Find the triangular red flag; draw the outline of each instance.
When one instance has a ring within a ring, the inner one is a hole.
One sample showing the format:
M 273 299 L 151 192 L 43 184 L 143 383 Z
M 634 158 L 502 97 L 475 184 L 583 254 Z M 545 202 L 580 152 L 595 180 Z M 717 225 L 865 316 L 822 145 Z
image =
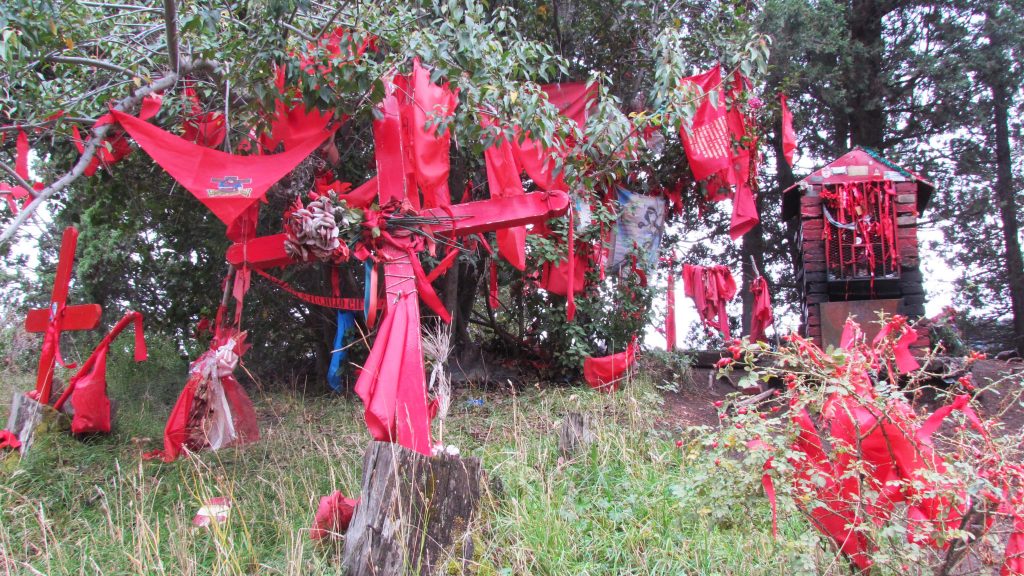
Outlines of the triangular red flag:
M 335 129 L 328 129 L 315 134 L 283 153 L 263 156 L 239 156 L 200 146 L 127 114 L 112 109 L 111 112 L 119 123 L 146 152 L 177 181 L 208 207 L 220 219 L 229 226 L 250 207 L 263 198 L 269 188 L 290 172 L 324 142 Z

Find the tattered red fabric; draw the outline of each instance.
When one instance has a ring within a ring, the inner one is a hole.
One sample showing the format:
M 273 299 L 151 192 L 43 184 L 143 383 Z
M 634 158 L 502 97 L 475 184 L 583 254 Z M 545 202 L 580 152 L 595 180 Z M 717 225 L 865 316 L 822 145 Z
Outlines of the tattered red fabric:
M 420 333 L 419 307 L 415 292 L 410 291 L 399 295 L 396 302 L 390 302 L 379 327 L 375 342 L 357 380 L 355 391 L 365 405 L 364 417 L 368 428 L 376 440 L 395 442 L 424 454 L 430 454 L 430 425 L 424 381 L 424 365 L 419 343 Z
M 93 176 L 100 166 L 110 167 L 129 155 L 131 148 L 122 131 L 113 126 L 108 131 L 106 137 L 96 148 L 94 155 L 83 173 L 86 176 Z M 162 96 L 152 94 L 145 97 L 142 102 L 138 118 L 144 121 L 153 118 L 162 106 Z M 76 126 L 72 126 L 73 141 L 79 153 L 84 153 L 87 141 L 83 140 Z M 96 119 L 93 128 L 116 122 L 112 113 L 116 111 L 112 110 Z
M 792 168 L 794 157 L 794 152 L 797 146 L 796 141 L 796 136 L 793 124 L 793 116 L 787 105 L 787 96 L 783 93 L 779 93 L 781 111 L 782 149 L 784 158 L 788 165 Z
M 398 91 L 408 160 L 411 164 L 413 177 L 423 196 L 423 206 L 429 208 L 451 205 L 448 178 L 450 167 L 450 133 L 448 129 L 438 132 L 437 118 L 444 120 L 453 115 L 458 102 L 458 90 L 451 90 L 449 84 L 437 85 L 430 81 L 430 72 L 422 66 L 418 59 L 414 59 L 412 75 L 408 76 L 396 76 L 393 80 Z M 432 123 L 431 128 L 427 127 L 428 122 Z
M 574 276 L 572 282 L 569 281 L 569 273 L 568 259 L 564 258 L 556 263 L 547 262 L 542 267 L 539 286 L 552 294 L 566 296 L 571 285 L 575 293 L 582 293 L 585 288 L 585 276 L 590 267 L 590 257 L 587 251 L 577 251 L 575 255 L 575 266 L 572 272 Z
M 350 523 L 354 513 L 354 509 L 359 500 L 355 498 L 347 498 L 341 491 L 336 491 L 329 495 L 321 498 L 314 519 L 313 525 L 309 531 L 309 537 L 314 540 L 318 540 L 337 535 L 341 535 L 345 533 Z
M 10 449 L 15 450 L 20 449 L 21 445 L 21 442 L 15 434 L 8 430 L 4 429 L 0 431 L 0 450 Z
M 556 164 L 552 154 L 564 157 L 572 146 L 572 142 L 562 142 L 552 150 L 533 139 L 528 134 L 517 134 L 517 139 L 512 148 L 517 163 L 537 186 L 544 190 L 558 190 L 567 191 L 568 187 L 562 175 L 555 176 Z M 561 116 L 574 122 L 580 130 L 584 128 L 589 111 L 597 98 L 597 85 L 582 83 L 560 83 L 541 86 L 549 102 L 557 108 Z
M 726 303 L 736 295 L 737 288 L 730 270 L 725 266 L 704 267 L 685 264 L 683 270 L 684 290 L 686 295 L 694 301 L 698 314 L 706 325 L 717 329 L 726 340 L 730 339 L 729 321 L 726 309 Z
M 768 326 L 772 325 L 773 321 L 773 315 L 771 303 L 771 299 L 766 280 L 759 276 L 752 281 L 750 288 L 753 298 L 752 314 L 750 326 L 750 341 L 760 341 L 765 339 L 765 332 Z
M 229 227 L 244 213 L 259 202 L 271 186 L 290 172 L 316 149 L 335 130 L 331 129 L 313 135 L 290 150 L 279 154 L 263 156 L 238 156 L 196 145 L 144 121 L 116 111 L 111 111 L 115 118 L 140 146 L 177 181 L 214 212 Z
M 729 128 L 726 120 L 727 113 L 722 88 L 721 68 L 717 63 L 712 69 L 704 73 L 680 79 L 681 87 L 693 86 L 700 100 L 690 128 L 682 127 L 680 135 L 691 170 L 696 180 L 703 180 L 716 173 L 729 167 L 731 158 Z M 712 103 L 711 93 L 717 94 L 716 103 Z
M 517 196 L 524 194 L 520 173 L 513 154 L 512 145 L 502 136 L 490 147 L 484 151 L 489 193 L 491 198 L 503 198 Z M 526 226 L 498 229 L 496 233 L 499 254 L 514 267 L 524 271 L 526 261 L 525 250 Z
M 106 361 L 111 343 L 130 323 L 134 323 L 135 333 L 135 362 L 145 361 L 148 355 L 143 332 L 143 315 L 137 312 L 128 312 L 110 331 L 97 346 L 75 375 L 70 380 L 66 389 L 54 405 L 58 411 L 69 397 L 74 410 L 71 425 L 72 434 L 101 433 L 109 433 L 111 429 L 110 401 L 107 395 L 106 370 Z
M 626 350 L 617 354 L 601 357 L 588 357 L 584 359 L 584 377 L 589 386 L 596 390 L 604 392 L 612 392 L 618 390 L 620 382 L 627 370 L 635 364 L 639 345 L 636 337 L 634 336 Z
M 895 339 L 893 347 L 893 352 L 896 363 L 897 370 L 901 373 L 905 374 L 919 369 L 920 365 L 910 351 L 910 347 L 915 343 L 918 337 L 917 332 L 904 322 L 889 322 L 879 331 L 874 340 L 875 345 L 891 335 L 895 330 L 902 330 L 901 334 Z
M 216 148 L 222 144 L 226 135 L 226 124 L 224 116 L 217 112 L 204 112 L 200 104 L 198 96 L 190 81 L 186 80 L 183 92 L 186 99 L 190 102 L 189 113 L 182 122 L 182 135 L 185 140 L 209 148 Z
M 21 186 L 0 182 L 0 196 L 5 199 L 12 214 L 16 214 L 31 202 L 32 196 L 30 191 Z M 19 127 L 16 144 L 15 172 L 23 181 L 30 182 L 30 177 L 28 167 L 28 158 L 30 150 L 27 134 Z M 34 183 L 32 187 L 37 192 L 46 187 L 41 183 Z

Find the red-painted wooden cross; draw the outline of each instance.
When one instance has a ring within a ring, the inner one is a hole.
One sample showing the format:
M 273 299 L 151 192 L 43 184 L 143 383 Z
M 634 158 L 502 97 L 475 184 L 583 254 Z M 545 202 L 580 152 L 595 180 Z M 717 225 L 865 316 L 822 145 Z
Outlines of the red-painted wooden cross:
M 29 310 L 25 323 L 26 332 L 45 333 L 37 373 L 36 389 L 32 396 L 42 404 L 48 404 L 52 387 L 55 365 L 58 358 L 63 365 L 59 347 L 61 332 L 67 331 L 90 330 L 96 328 L 100 320 L 102 310 L 98 304 L 87 304 L 70 306 L 66 304 L 77 244 L 78 232 L 74 227 L 69 227 L 64 230 L 58 264 L 48 308 Z
M 429 410 L 427 405 L 422 350 L 420 339 L 419 293 L 417 287 L 416 252 L 422 244 L 413 233 L 405 230 L 392 230 L 378 247 L 375 256 L 383 264 L 385 280 L 385 309 L 375 341 L 356 385 L 356 391 L 365 402 L 367 426 L 377 440 L 394 441 L 423 453 L 430 454 Z M 569 206 L 569 197 L 565 192 L 555 191 L 457 204 L 449 207 L 422 209 L 417 216 L 441 222 L 422 226 L 423 231 L 439 236 L 456 237 L 537 223 L 565 214 Z M 403 165 L 398 112 L 385 106 L 383 118 L 375 128 L 378 196 L 381 207 L 396 202 L 418 207 L 416 185 Z M 246 267 L 260 269 L 287 265 L 295 262 L 285 252 L 285 234 L 277 234 L 234 245 L 226 252 L 229 263 L 238 269 Z

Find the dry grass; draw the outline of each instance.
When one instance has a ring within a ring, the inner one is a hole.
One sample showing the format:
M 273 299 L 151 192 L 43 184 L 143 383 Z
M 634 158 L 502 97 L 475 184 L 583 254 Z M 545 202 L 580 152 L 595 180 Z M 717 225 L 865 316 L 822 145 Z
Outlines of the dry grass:
M 279 393 L 256 397 L 263 439 L 248 447 L 192 456 L 171 464 L 140 461 L 139 454 L 158 443 L 168 407 L 152 390 L 129 397 L 113 389 L 122 402 L 117 429 L 111 436 L 80 440 L 58 435 L 40 442 L 18 471 L 0 480 L 0 574 L 338 574 L 340 544 L 314 544 L 306 535 L 318 498 L 337 488 L 350 495 L 359 490 L 362 452 L 368 441 L 358 400 Z M 476 534 L 475 570 L 481 574 L 789 574 L 793 555 L 813 553 L 814 543 L 797 537 L 777 544 L 769 536 L 767 506 L 755 512 L 735 505 L 734 523 L 713 522 L 696 512 L 700 504 L 682 499 L 677 486 L 690 480 L 675 440 L 654 429 L 660 397 L 650 383 L 634 382 L 616 395 L 599 395 L 587 389 L 533 387 L 519 392 L 460 390 L 453 392 L 444 442 L 457 445 L 464 456 L 480 457 L 489 478 Z M 562 416 L 569 411 L 589 413 L 597 425 L 598 442 L 569 462 L 558 460 L 557 431 Z M 191 519 L 203 502 L 214 496 L 228 496 L 234 504 L 228 522 L 212 529 L 192 527 Z

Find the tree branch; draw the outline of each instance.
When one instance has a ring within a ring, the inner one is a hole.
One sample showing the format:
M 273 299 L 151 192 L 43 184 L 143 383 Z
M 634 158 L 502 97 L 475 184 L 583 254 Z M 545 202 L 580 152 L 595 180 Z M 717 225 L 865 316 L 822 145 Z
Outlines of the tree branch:
M 44 57 L 47 62 L 91 66 L 95 67 L 105 69 L 124 74 L 130 77 L 134 77 L 136 75 L 130 70 L 113 63 L 89 58 L 63 56 L 55 55 L 51 55 Z
M 164 0 L 164 14 L 166 33 L 166 41 L 168 53 L 170 70 L 175 74 L 179 73 L 179 58 L 176 23 L 176 0 Z
M 27 191 L 30 196 L 34 198 L 36 194 L 35 193 L 32 186 L 13 169 L 4 162 L 0 161 L 0 170 L 2 170 L 15 179 L 16 183 Z
M 85 145 L 84 151 L 72 169 L 54 182 L 38 192 L 32 202 L 17 214 L 0 235 L 0 246 L 9 241 L 25 221 L 34 214 L 41 204 L 51 196 L 67 187 L 82 175 L 97 152 L 97 148 L 101 145 L 107 133 L 113 124 L 108 123 L 93 129 L 92 136 Z M 121 100 L 113 108 L 121 112 L 138 107 L 144 97 L 152 93 L 171 88 L 177 81 L 179 77 L 178 73 L 172 72 L 162 78 L 146 86 L 140 88 Z M 186 72 L 191 66 L 182 66 L 182 73 Z

